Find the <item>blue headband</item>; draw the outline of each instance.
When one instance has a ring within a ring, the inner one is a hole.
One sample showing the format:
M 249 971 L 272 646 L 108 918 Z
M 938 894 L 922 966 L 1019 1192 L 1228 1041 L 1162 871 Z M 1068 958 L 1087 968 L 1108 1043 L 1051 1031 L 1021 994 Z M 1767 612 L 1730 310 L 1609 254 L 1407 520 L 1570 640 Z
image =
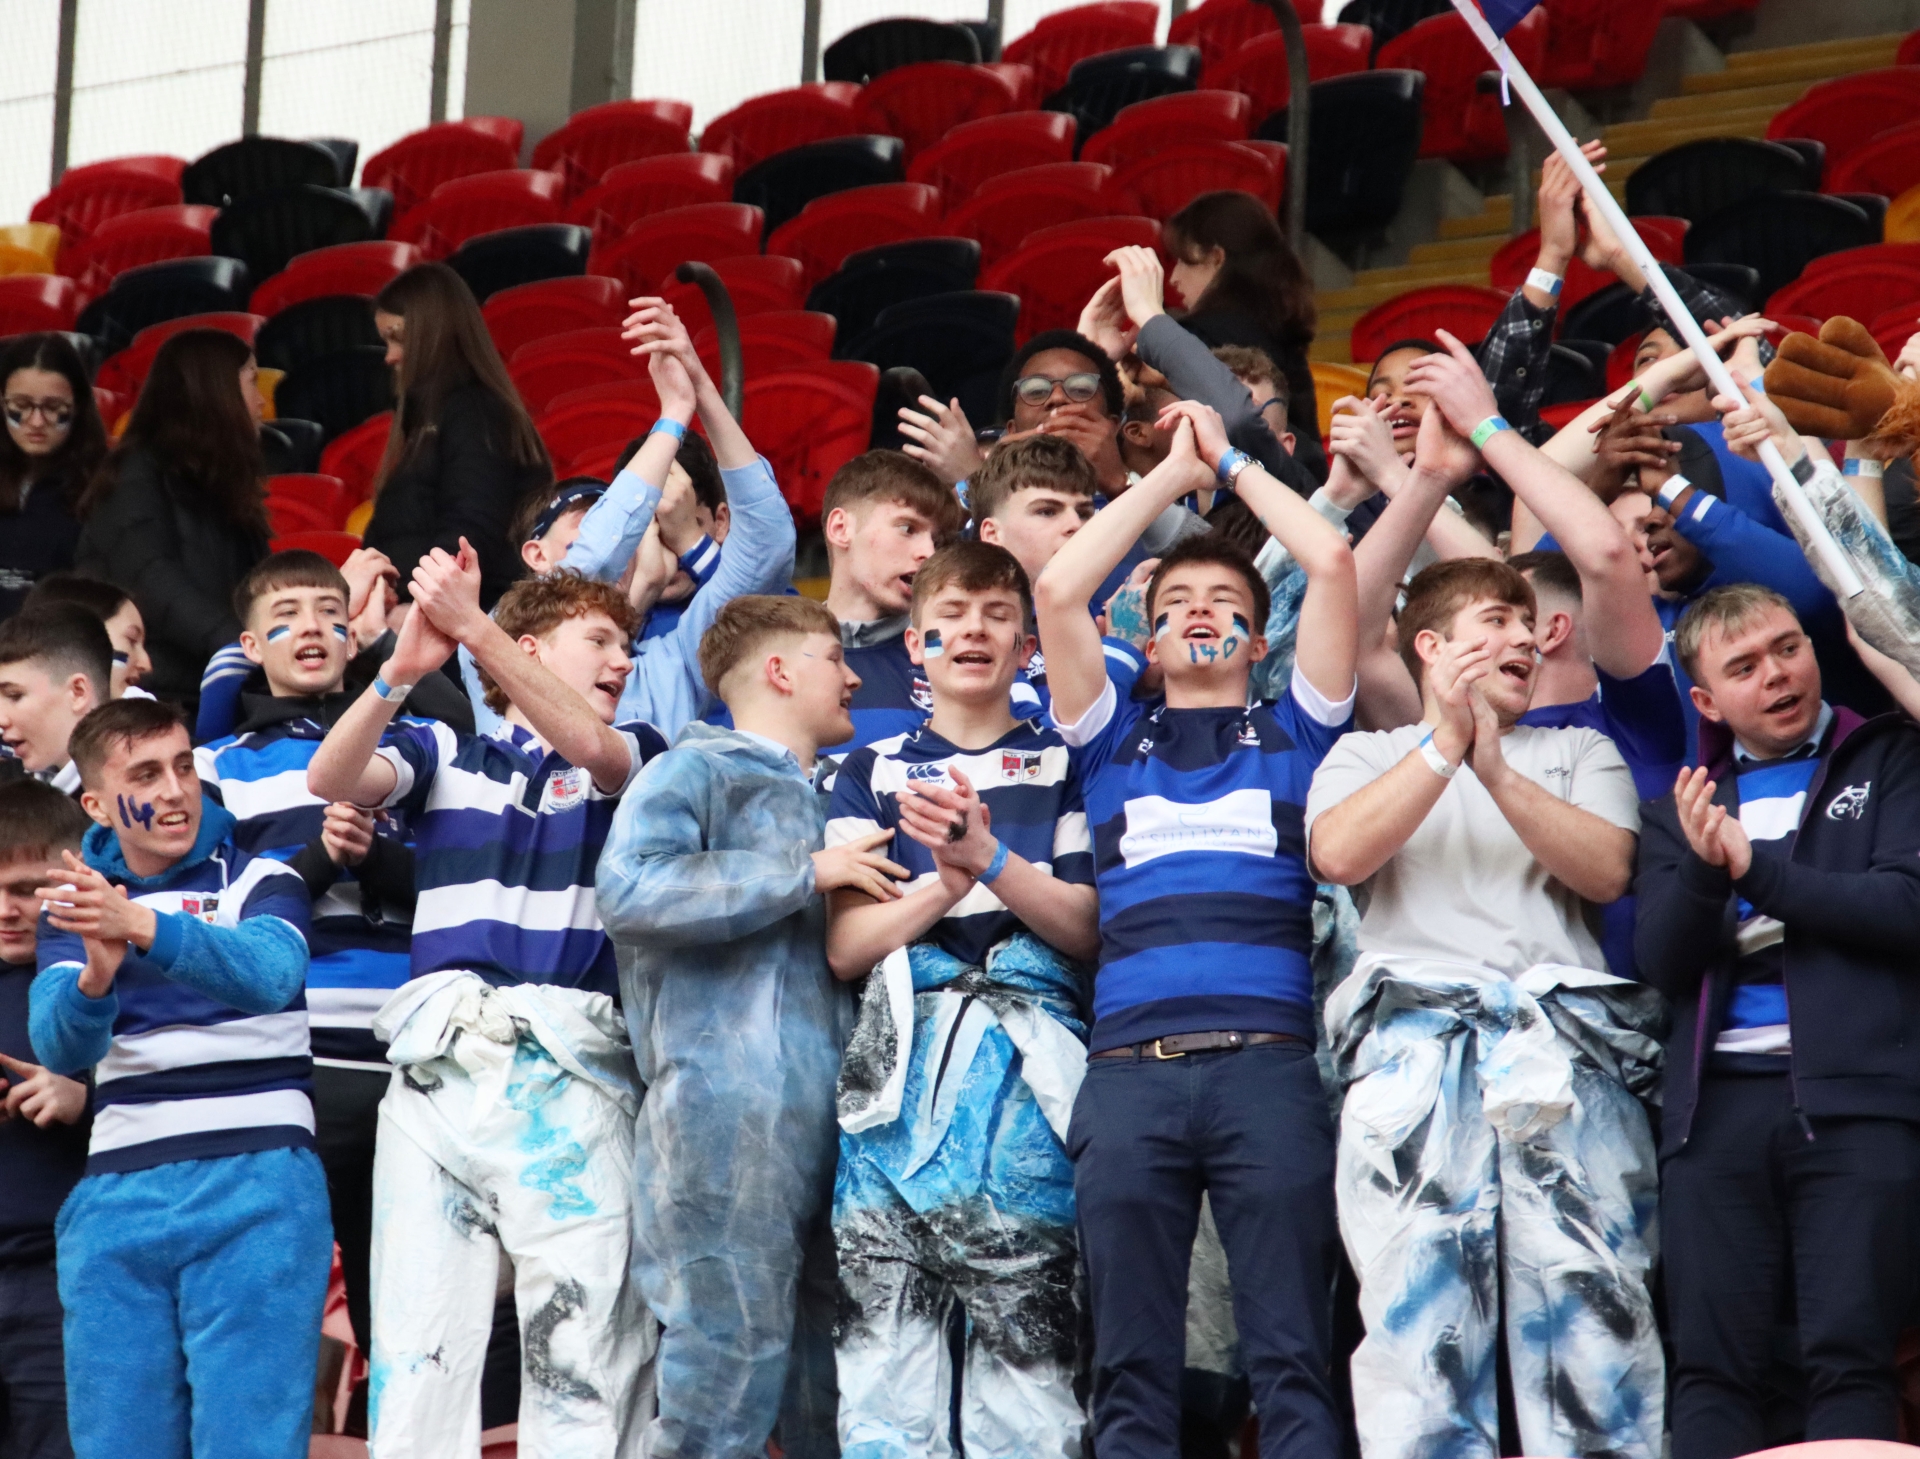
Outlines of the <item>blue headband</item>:
M 598 500 L 607 491 L 605 484 L 595 481 L 585 481 L 561 491 L 537 517 L 530 532 L 528 540 L 541 540 L 560 518 L 570 511 Z

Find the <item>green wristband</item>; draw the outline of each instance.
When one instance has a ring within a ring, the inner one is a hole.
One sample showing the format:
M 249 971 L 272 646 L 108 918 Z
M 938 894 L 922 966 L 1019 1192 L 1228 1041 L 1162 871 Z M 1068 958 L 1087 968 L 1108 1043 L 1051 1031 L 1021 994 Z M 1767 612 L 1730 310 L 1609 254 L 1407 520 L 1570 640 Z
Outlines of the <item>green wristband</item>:
M 1636 379 L 1633 384 L 1637 392 L 1642 411 L 1651 411 L 1657 402 Z
M 1471 441 L 1476 449 L 1483 449 L 1486 443 L 1496 434 L 1511 429 L 1510 424 L 1501 416 L 1496 414 L 1488 417 L 1477 425 L 1471 433 Z

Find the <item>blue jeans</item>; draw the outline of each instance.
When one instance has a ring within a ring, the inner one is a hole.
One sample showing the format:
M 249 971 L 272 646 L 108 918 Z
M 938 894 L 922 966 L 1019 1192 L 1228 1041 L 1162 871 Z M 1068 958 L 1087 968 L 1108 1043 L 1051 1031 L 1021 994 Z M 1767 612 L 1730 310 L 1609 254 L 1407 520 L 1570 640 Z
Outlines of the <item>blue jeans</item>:
M 1094 1444 L 1101 1459 L 1166 1459 L 1179 1453 L 1180 1403 L 1190 1256 L 1203 1192 L 1208 1194 L 1228 1261 L 1241 1354 L 1258 1416 L 1262 1459 L 1320 1459 L 1341 1452 L 1329 1381 L 1331 1298 L 1338 1240 L 1333 1195 L 1334 1141 L 1316 1062 L 1305 1045 L 1282 1043 L 1178 1058 L 1093 1058 L 1076 1102 L 1067 1144 L 1073 1161 L 1081 1249 L 1086 1261 L 1095 1340 L 1093 1402 Z
M 323 1170 L 312 1150 L 282 1148 L 86 1177 L 76 1184 L 57 1222 L 59 1288 L 64 1307 L 70 1430 L 77 1459 L 304 1459 L 308 1449 L 321 1319 L 330 1268 L 332 1240 Z

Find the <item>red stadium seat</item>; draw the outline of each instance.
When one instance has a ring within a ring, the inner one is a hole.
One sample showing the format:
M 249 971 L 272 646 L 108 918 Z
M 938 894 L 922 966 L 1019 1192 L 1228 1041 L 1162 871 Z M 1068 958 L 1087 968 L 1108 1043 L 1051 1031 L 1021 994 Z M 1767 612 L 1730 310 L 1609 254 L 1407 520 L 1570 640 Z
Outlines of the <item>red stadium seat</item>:
M 1031 67 L 1007 62 L 986 63 L 986 67 L 1007 81 L 1014 88 L 1017 108 L 1021 110 L 1032 110 L 1040 107 L 1047 94 L 1041 88 L 1040 79 Z
M 912 160 L 908 170 L 908 179 L 940 187 L 948 210 L 954 209 L 971 197 L 989 179 L 1033 166 L 1071 162 L 1076 129 L 1075 119 L 1065 112 L 1019 112 L 962 124 Z
M 1216 64 L 1256 37 L 1277 31 L 1277 23 L 1271 10 L 1253 0 L 1206 0 L 1203 4 L 1178 16 L 1169 24 L 1167 43 L 1191 45 L 1201 50 L 1204 68 Z
M 1102 163 L 1121 170 L 1162 148 L 1177 143 L 1245 140 L 1252 129 L 1251 101 L 1242 93 L 1224 90 L 1205 90 L 1168 95 L 1136 102 L 1122 108 L 1111 123 L 1088 138 L 1081 150 L 1080 162 Z
M 708 260 L 727 287 L 738 320 L 765 312 L 800 310 L 805 296 L 805 267 L 797 260 L 776 255 L 749 255 Z M 714 324 L 703 294 L 696 285 L 678 283 L 669 278 L 662 280 L 661 294 L 681 318 L 691 334 L 699 334 Z
M 836 320 L 831 314 L 802 310 L 775 310 L 755 314 L 739 321 L 744 370 L 749 378 L 778 370 L 793 368 L 830 359 L 836 332 Z M 717 331 L 710 323 L 692 337 L 695 348 L 715 380 L 721 378 Z
M 531 341 L 520 348 L 508 363 L 508 372 L 529 412 L 541 414 L 555 397 L 584 387 L 610 381 L 645 377 L 648 368 L 644 359 L 631 354 L 632 346 L 623 339 L 617 326 L 574 330 Z
M 304 530 L 276 531 L 276 535 L 269 545 L 269 551 L 274 553 L 296 550 L 312 551 L 327 559 L 337 567 L 344 565 L 353 552 L 360 548 L 363 540 L 357 535 L 341 531 Z
M 604 381 L 557 396 L 539 416 L 535 424 L 555 463 L 568 463 L 569 474 L 577 474 L 573 462 L 585 455 L 610 447 L 608 465 L 629 440 L 649 430 L 660 413 L 659 400 L 649 378 L 644 373 L 635 378 Z
M 260 314 L 222 312 L 185 316 L 149 326 L 136 333 L 127 347 L 108 357 L 97 371 L 96 383 L 105 388 L 136 397 L 161 346 L 176 335 L 193 329 L 218 329 L 234 335 L 251 346 L 265 319 Z
M 1239 91 L 1251 97 L 1254 125 L 1288 105 L 1291 80 L 1283 35 L 1276 32 L 1256 37 L 1202 72 L 1203 88 Z M 1303 25 L 1310 79 L 1317 81 L 1368 70 L 1373 37 L 1370 27 L 1355 24 Z
M 292 502 L 319 515 L 321 519 L 317 525 L 328 530 L 340 527 L 356 503 L 345 482 L 336 477 L 315 473 L 311 474 L 286 474 L 267 477 L 265 489 L 270 509 L 275 501 Z M 276 530 L 286 530 L 276 521 Z
M 943 60 L 904 65 L 877 76 L 862 89 L 856 109 L 859 133 L 896 136 L 904 141 L 908 158 L 941 139 L 955 125 L 1016 110 L 1021 98 L 1013 81 L 990 67 Z
M 1764 313 L 1777 320 L 1782 313 L 1802 314 L 1823 320 L 1842 315 L 1862 321 L 1877 319 L 1896 307 L 1906 307 L 1910 313 L 1920 311 L 1920 263 L 1885 257 L 1830 263 L 1827 268 L 1805 272 L 1799 279 L 1774 293 L 1768 300 Z M 1867 254 L 1874 250 L 1858 248 L 1830 257 L 1844 259 L 1847 254 Z
M 1920 332 L 1920 309 L 1909 303 L 1883 313 L 1874 318 L 1869 325 L 1870 331 L 1890 360 L 1896 358 L 1909 338 Z
M 321 472 L 343 480 L 355 502 L 370 500 L 376 473 L 390 434 L 394 412 L 385 410 L 341 434 L 327 444 L 322 453 L 320 462 Z
M 524 344 L 572 330 L 617 327 L 628 313 L 628 293 L 619 279 L 604 276 L 590 275 L 536 281 L 503 289 L 491 295 L 481 310 L 491 336 L 503 359 L 511 359 Z
M 1895 64 L 1900 65 L 1920 64 L 1920 30 L 1915 30 L 1905 37 L 1896 53 Z
M 868 449 L 880 372 L 874 365 L 855 361 L 834 361 L 748 379 L 745 387 L 741 425 L 767 459 L 782 493 L 803 529 L 818 524 L 827 483 L 840 466 Z
M 1810 260 L 1802 271 L 1802 278 L 1812 277 L 1834 268 L 1850 266 L 1869 261 L 1897 263 L 1912 268 L 1920 268 L 1920 242 L 1892 241 L 1836 251 Z
M 1104 217 L 1042 228 L 1025 238 L 1018 250 L 982 272 L 979 289 L 1015 294 L 1021 299 L 1016 338 L 1020 344 L 1043 330 L 1075 327 L 1087 300 L 1114 271 L 1104 260 L 1115 248 L 1128 245 L 1158 246 L 1160 227 L 1150 218 Z
M 18 274 L 0 277 L 0 337 L 28 333 L 71 330 L 83 301 L 79 287 L 73 279 L 57 274 Z
M 815 83 L 754 97 L 709 123 L 700 137 L 700 150 L 730 157 L 738 173 L 777 153 L 807 143 L 858 134 L 857 101 L 861 88 L 851 82 Z
M 298 497 L 268 495 L 265 505 L 270 527 L 275 536 L 283 539 L 291 534 L 308 533 L 334 533 L 340 531 L 344 519 Z
M 1090 56 L 1123 48 L 1153 45 L 1158 22 L 1158 5 L 1148 3 L 1102 3 L 1074 7 L 1045 16 L 1032 30 L 1007 43 L 1002 50 L 1002 61 L 1030 66 L 1036 74 L 1043 94 L 1050 94 L 1064 85 L 1072 65 Z
M 1920 182 L 1920 119 L 1889 128 L 1852 150 L 1843 162 L 1829 168 L 1824 190 L 1835 193 L 1869 193 L 1894 198 Z
M 1546 46 L 1541 68 L 1535 77 L 1542 85 L 1589 90 L 1628 86 L 1640 79 L 1664 10 L 1657 4 L 1621 5 L 1615 0 L 1554 0 L 1546 9 Z
M 130 408 L 131 400 L 120 392 L 103 389 L 94 385 L 93 393 L 97 410 L 109 434 L 113 434 L 121 417 Z
M 520 226 L 557 222 L 560 216 L 562 181 L 556 173 L 529 169 L 509 169 L 454 179 L 437 187 L 427 201 L 417 206 L 391 230 L 396 239 L 417 244 L 427 259 L 444 259 L 463 243 L 482 234 Z
M 1420 156 L 1472 163 L 1504 157 L 1508 150 L 1506 122 L 1498 93 L 1480 93 L 1477 79 L 1493 67 L 1490 58 L 1461 15 L 1450 11 L 1421 21 L 1383 45 L 1377 58 L 1377 68 L 1422 71 L 1426 76 Z M 1531 74 L 1543 58 L 1548 13 L 1537 9 L 1506 35 L 1507 45 Z
M 706 261 L 759 251 L 765 217 L 759 208 L 731 202 L 689 205 L 651 215 L 634 224 L 622 238 L 609 245 L 595 247 L 589 259 L 589 272 L 619 278 L 631 297 L 654 292 L 663 276 L 688 259 Z
M 657 99 L 609 101 L 575 112 L 563 126 L 541 139 L 531 155 L 534 168 L 558 172 L 563 178 L 566 198 L 572 199 L 601 181 L 610 169 L 622 163 L 688 151 L 692 108 L 684 101 Z
M 1145 157 L 1116 173 L 1110 192 L 1115 208 L 1164 220 L 1202 193 L 1225 190 L 1243 191 L 1261 199 L 1269 208 L 1278 209 L 1285 185 L 1286 150 L 1283 144 L 1235 142 L 1176 143 Z
M 768 236 L 766 252 L 799 259 L 806 270 L 806 283 L 809 287 L 835 271 L 847 255 L 868 247 L 941 233 L 941 199 L 939 190 L 927 183 L 903 182 L 856 187 L 817 198 Z
M 1832 169 L 1887 130 L 1911 122 L 1920 108 L 1920 64 L 1870 70 L 1814 84 L 1796 101 L 1777 113 L 1766 128 L 1767 139 L 1806 138 L 1825 143 L 1828 169 Z
M 1758 8 L 1759 0 L 1666 0 L 1666 13 L 1677 18 L 1695 21 L 1717 20 L 1731 15 L 1749 13 Z
M 1369 310 L 1353 323 L 1350 346 L 1355 360 L 1376 360 L 1381 350 L 1395 340 L 1412 337 L 1432 337 L 1436 329 L 1446 329 L 1467 345 L 1478 344 L 1506 306 L 1508 294 L 1497 289 L 1468 285 L 1438 285 L 1410 290 Z
M 220 209 L 201 205 L 172 205 L 147 208 L 110 217 L 100 222 L 86 241 L 70 251 L 63 249 L 58 260 L 58 272 L 74 278 L 89 298 L 104 292 L 114 277 L 128 268 L 173 259 L 210 255 L 210 229 Z
M 139 210 L 182 203 L 180 180 L 185 160 L 164 155 L 120 158 L 68 169 L 53 190 L 34 204 L 28 221 L 54 224 L 60 228 L 63 249 L 72 249 L 87 238 L 106 219 Z
M 1634 377 L 1633 364 L 1644 331 L 1637 329 L 1617 344 L 1609 353 L 1606 365 L 1606 388 L 1609 393 L 1624 386 Z
M 1539 252 L 1539 229 L 1535 228 L 1509 240 L 1490 260 L 1490 279 L 1494 288 L 1510 292 L 1523 284 Z M 1682 264 L 1687 219 L 1639 215 L 1631 220 L 1654 257 L 1664 263 Z M 1588 296 L 1617 281 L 1612 273 L 1595 270 L 1577 257 L 1570 262 L 1558 303 L 1558 317 L 1563 320 L 1568 310 Z
M 270 318 L 292 305 L 314 298 L 343 294 L 372 297 L 393 278 L 421 260 L 420 251 L 415 245 L 381 239 L 328 246 L 296 255 L 283 271 L 258 285 L 249 301 L 251 311 Z
M 970 200 L 948 215 L 942 230 L 950 235 L 973 238 L 981 244 L 983 267 L 1012 252 L 1029 232 L 1051 224 L 1109 215 L 1112 170 L 1094 163 L 1053 163 L 1018 170 L 987 180 Z
M 398 224 L 413 208 L 425 202 L 439 185 L 454 179 L 484 173 L 516 169 L 519 149 L 501 136 L 463 121 L 437 123 L 409 134 L 367 160 L 361 171 L 361 186 L 384 188 L 393 194 L 393 219 Z
M 731 159 L 713 153 L 685 152 L 619 164 L 608 171 L 599 184 L 574 199 L 566 209 L 563 220 L 591 228 L 596 244 L 607 245 L 619 240 L 640 219 L 671 209 L 707 203 L 729 203 L 734 169 Z

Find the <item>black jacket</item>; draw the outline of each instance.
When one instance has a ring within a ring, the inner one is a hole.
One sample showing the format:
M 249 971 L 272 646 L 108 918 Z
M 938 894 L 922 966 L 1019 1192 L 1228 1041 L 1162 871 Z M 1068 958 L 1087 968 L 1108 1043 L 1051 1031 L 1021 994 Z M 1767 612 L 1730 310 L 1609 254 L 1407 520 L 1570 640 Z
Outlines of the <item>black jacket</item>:
M 424 428 L 380 492 L 363 541 L 386 554 L 400 571 L 400 592 L 405 598 L 413 567 L 434 546 L 456 553 L 464 535 L 479 555 L 482 576 L 481 603 L 487 610 L 523 571 L 518 544 L 508 540 L 513 513 L 527 494 L 552 481 L 550 468 L 518 466 L 507 454 L 507 407 L 476 382 L 448 393 L 437 425 Z
M 1296 438 L 1295 455 L 1319 481 L 1324 480 L 1328 467 L 1319 428 L 1316 389 L 1306 348 L 1286 349 L 1249 316 L 1234 310 L 1221 309 L 1186 315 L 1178 322 L 1212 348 L 1230 345 L 1258 348 L 1268 354 L 1286 377 L 1289 389 L 1289 426 Z
M 1672 794 L 1643 805 L 1636 880 L 1636 958 L 1643 978 L 1666 992 L 1676 1005 L 1665 1076 L 1662 1154 L 1675 1152 L 1687 1139 L 1706 1062 L 1721 1029 L 1733 988 L 1738 894 L 1785 925 L 1784 969 L 1792 1047 L 1789 1063 L 1795 1107 L 1806 1116 L 1887 1117 L 1920 1121 L 1920 818 L 1920 728 L 1897 714 L 1866 720 L 1839 706 L 1792 841 L 1755 843 L 1752 866 L 1738 882 L 1694 856 L 1680 828 Z M 1723 726 L 1702 722 L 1702 759 L 1717 782 L 1716 803 L 1739 812 L 1730 735 Z
M 144 620 L 154 670 L 143 686 L 156 696 L 191 706 L 197 701 L 202 673 L 211 655 L 238 637 L 241 626 L 234 615 L 230 597 L 241 578 L 268 553 L 265 535 L 238 527 L 191 503 L 172 487 L 160 462 L 144 449 L 134 448 L 119 463 L 117 484 L 84 521 L 75 558 L 77 570 L 112 582 L 133 596 Z

